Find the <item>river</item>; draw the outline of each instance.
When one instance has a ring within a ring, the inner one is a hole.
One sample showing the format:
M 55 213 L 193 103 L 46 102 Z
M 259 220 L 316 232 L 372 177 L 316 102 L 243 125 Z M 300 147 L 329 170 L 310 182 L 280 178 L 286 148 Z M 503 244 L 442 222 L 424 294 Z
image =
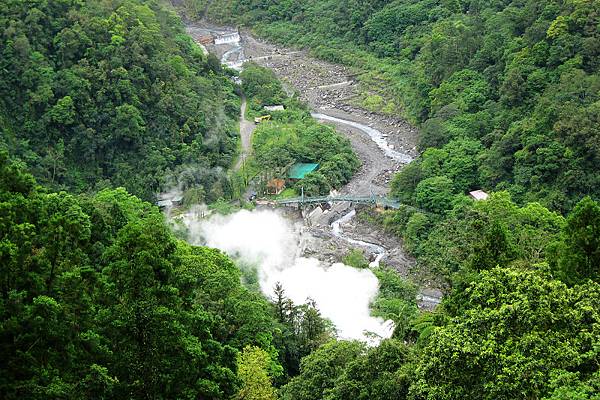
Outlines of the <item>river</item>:
M 316 301 L 323 314 L 335 323 L 342 338 L 372 340 L 373 335 L 365 335 L 365 330 L 384 338 L 392 334 L 391 322 L 369 316 L 369 306 L 377 294 L 377 280 L 371 271 L 354 269 L 339 263 L 342 255 L 354 248 L 362 248 L 371 261 L 370 267 L 376 267 L 382 262 L 395 268 L 404 276 L 409 276 L 414 261 L 404 254 L 400 241 L 356 220 L 357 211 L 349 204 L 336 204 L 312 218 L 302 220 L 285 213 L 270 210 L 244 211 L 228 217 L 217 217 L 200 221 L 188 216 L 186 222 L 192 233 L 192 242 L 217 247 L 233 256 L 258 265 L 262 291 L 268 296 L 275 282 L 280 281 L 294 302 L 303 302 L 308 296 Z M 363 162 L 362 170 L 341 191 L 353 195 L 388 194 L 390 177 L 416 156 L 414 132 L 401 122 L 384 118 L 327 98 L 339 99 L 352 85 L 349 72 L 342 67 L 329 64 L 308 57 L 305 52 L 284 49 L 258 40 L 247 33 L 242 33 L 240 41 L 209 47 L 228 67 L 241 68 L 246 60 L 250 59 L 272 69 L 292 91 L 299 88 L 313 110 L 312 116 L 320 121 L 333 124 L 337 130 L 349 138 L 354 149 Z M 188 23 L 188 32 L 195 38 L 209 34 L 216 36 L 236 32 L 227 28 L 203 24 Z M 430 310 L 440 302 L 441 292 L 426 288 L 420 295 L 420 305 Z M 306 71 L 288 66 L 306 66 Z M 313 73 L 310 68 L 316 68 L 324 73 Z

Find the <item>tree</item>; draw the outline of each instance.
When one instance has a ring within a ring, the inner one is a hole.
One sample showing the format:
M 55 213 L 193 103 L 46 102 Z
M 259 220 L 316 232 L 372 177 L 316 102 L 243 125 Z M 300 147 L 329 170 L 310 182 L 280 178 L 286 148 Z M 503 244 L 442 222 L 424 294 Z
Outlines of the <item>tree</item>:
M 408 362 L 409 347 L 399 341 L 391 339 L 382 341 L 379 346 L 369 349 L 367 353 L 350 362 L 336 381 L 332 390 L 327 393 L 325 399 L 330 400 L 355 399 L 370 399 L 377 400 L 402 399 L 407 397 L 410 381 L 410 368 L 415 367 Z
M 441 108 L 450 104 L 454 103 L 460 111 L 467 112 L 476 112 L 484 106 L 490 95 L 490 88 L 483 76 L 475 71 L 468 69 L 464 69 L 455 73 L 430 93 L 431 98 L 432 114 L 438 112 Z
M 557 376 L 573 373 L 569 386 L 597 385 L 597 367 L 588 368 L 598 361 L 598 352 L 590 339 L 597 336 L 600 287 L 594 283 L 570 289 L 563 283 L 537 271 L 498 268 L 485 272 L 465 289 L 455 293 L 450 300 L 459 306 L 453 318 L 445 326 L 435 329 L 420 357 L 415 378 L 409 391 L 414 399 L 452 399 L 461 398 L 506 399 L 518 397 L 545 398 L 556 392 L 557 381 L 552 382 Z
M 316 196 L 325 194 L 329 193 L 332 188 L 329 183 L 326 177 L 322 173 L 318 172 L 311 172 L 303 179 L 296 184 L 296 191 L 300 193 L 303 189 L 305 196 Z
M 476 271 L 487 270 L 491 269 L 497 266 L 505 267 L 512 258 L 511 245 L 507 229 L 499 221 L 495 220 L 491 222 L 480 221 L 473 226 L 480 228 L 474 230 L 474 234 L 481 235 L 476 242 L 472 253 L 471 268 Z M 480 225 L 485 223 L 485 227 Z
M 277 398 L 275 390 L 272 386 L 271 378 L 268 373 L 268 369 L 270 362 L 268 353 L 258 347 L 250 346 L 246 346 L 243 351 L 238 357 L 238 377 L 242 383 L 241 388 L 235 398 L 241 400 L 274 400 Z
M 441 213 L 451 208 L 454 196 L 453 191 L 453 181 L 445 176 L 437 176 L 425 179 L 418 184 L 415 192 L 417 205 L 427 211 L 430 211 L 436 213 Z
M 12 27 L 0 45 L 0 97 L 7 99 L 2 105 L 0 141 L 16 156 L 26 160 L 41 184 L 48 184 L 54 189 L 66 189 L 76 192 L 94 191 L 109 186 L 122 186 L 147 200 L 153 200 L 156 192 L 172 185 L 167 178 L 176 179 L 181 170 L 198 169 L 204 171 L 229 165 L 227 158 L 235 154 L 235 139 L 230 126 L 239 117 L 239 103 L 232 83 L 221 69 L 214 67 L 184 30 L 177 17 L 162 4 L 140 1 L 89 3 L 72 0 L 61 0 L 28 6 L 21 1 L 12 1 L 0 10 L 0 24 Z M 212 187 L 205 181 L 201 183 L 209 194 Z
M 82 394 L 91 398 L 196 398 L 229 399 L 240 390 L 235 372 L 237 350 L 247 345 L 260 346 L 268 357 L 268 373 L 276 378 L 282 371 L 273 342 L 277 327 L 268 302 L 258 294 L 248 292 L 241 284 L 239 271 L 232 261 L 217 250 L 193 247 L 174 238 L 157 208 L 130 195 L 123 189 L 102 191 L 99 195 L 82 197 L 35 189 L 35 181 L 0 151 L 0 257 L 3 267 L 0 271 L 0 351 L 4 356 L 0 367 L 0 390 L 6 399 L 31 398 L 80 398 Z
M 261 111 L 265 105 L 276 105 L 281 104 L 286 97 L 280 82 L 277 78 L 272 70 L 259 66 L 254 63 L 246 63 L 240 77 L 242 80 L 243 89 L 245 94 L 248 98 L 252 99 L 251 104 L 252 108 L 256 111 Z
M 285 291 L 280 283 L 277 283 L 274 289 L 273 307 L 275 316 L 281 325 L 280 334 L 276 336 L 276 341 L 279 341 L 280 355 L 280 361 L 288 377 L 295 376 L 299 373 L 301 359 L 308 355 L 334 337 L 334 330 L 332 325 L 329 321 L 322 317 L 314 301 L 308 298 L 306 304 L 296 305 L 285 295 Z
M 561 279 L 570 284 L 578 283 L 590 279 L 600 282 L 600 205 L 589 197 L 585 197 L 568 216 L 566 225 L 563 231 L 562 240 L 554 245 L 551 258 L 551 263 Z
M 320 348 L 302 360 L 301 369 L 301 373 L 281 389 L 281 398 L 285 400 L 308 400 L 325 398 L 328 392 L 334 388 L 337 379 L 349 364 L 363 354 L 365 349 L 364 344 L 355 341 L 351 342 L 343 341 L 331 341 Z
M 403 203 L 411 205 L 416 205 L 415 195 L 416 187 L 423 178 L 423 174 L 421 164 L 418 160 L 409 164 L 399 173 L 395 175 L 391 183 L 391 194 Z

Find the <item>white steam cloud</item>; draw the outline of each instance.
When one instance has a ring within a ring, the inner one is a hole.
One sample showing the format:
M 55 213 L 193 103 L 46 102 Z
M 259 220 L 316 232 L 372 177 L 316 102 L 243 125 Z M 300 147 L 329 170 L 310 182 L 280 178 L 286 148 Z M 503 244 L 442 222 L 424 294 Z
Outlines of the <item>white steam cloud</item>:
M 271 211 L 241 211 L 229 216 L 215 216 L 207 220 L 186 220 L 194 244 L 201 244 L 220 249 L 235 258 L 241 259 L 258 267 L 261 289 L 265 295 L 271 296 L 276 282 L 281 282 L 289 298 L 297 304 L 304 303 L 309 297 L 315 300 L 323 316 L 329 318 L 336 326 L 340 338 L 373 341 L 366 333 L 373 333 L 383 338 L 392 336 L 392 322 L 370 316 L 369 305 L 378 293 L 378 280 L 370 270 L 360 270 L 338 263 L 331 265 L 323 265 L 319 260 L 300 256 L 302 248 L 300 226 L 293 224 L 278 213 Z

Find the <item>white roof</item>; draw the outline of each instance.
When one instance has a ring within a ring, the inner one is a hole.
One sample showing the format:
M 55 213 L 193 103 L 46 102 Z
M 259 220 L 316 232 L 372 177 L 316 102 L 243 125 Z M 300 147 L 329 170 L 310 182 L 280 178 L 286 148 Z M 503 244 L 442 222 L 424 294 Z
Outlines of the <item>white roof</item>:
M 469 193 L 472 198 L 478 201 L 487 200 L 489 196 L 487 193 L 481 190 L 477 190 Z
M 268 111 L 284 111 L 285 109 L 286 108 L 282 105 L 276 105 L 272 106 L 265 106 L 264 109 Z

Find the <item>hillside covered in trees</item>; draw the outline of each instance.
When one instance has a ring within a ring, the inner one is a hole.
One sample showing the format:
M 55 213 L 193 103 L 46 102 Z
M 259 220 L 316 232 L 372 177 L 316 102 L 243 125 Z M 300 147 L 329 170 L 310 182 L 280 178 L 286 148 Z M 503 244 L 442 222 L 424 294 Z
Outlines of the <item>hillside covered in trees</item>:
M 252 26 L 258 33 L 275 41 L 310 48 L 320 57 L 354 66 L 367 72 L 361 79 L 368 94 L 383 97 L 382 109 L 393 109 L 420 125 L 422 158 L 403 173 L 401 189 L 395 193 L 403 200 L 414 200 L 413 190 L 422 180 L 444 176 L 452 180 L 452 191 L 457 194 L 469 189 L 509 190 L 517 202 L 538 201 L 554 210 L 570 210 L 583 195 L 600 195 L 598 106 L 600 85 L 599 69 L 600 65 L 600 4 L 593 0 L 571 1 L 539 0 L 413 0 L 343 1 L 335 0 L 292 2 L 285 1 L 185 0 L 190 10 L 208 10 L 209 18 Z
M 121 189 L 104 190 L 93 196 L 78 196 L 65 193 L 50 193 L 36 185 L 34 178 L 23 171 L 23 165 L 9 161 L 5 153 L 0 153 L 0 377 L 0 391 L 4 399 L 175 399 L 229 399 L 239 392 L 257 386 L 271 387 L 271 379 L 283 380 L 298 371 L 300 359 L 331 338 L 331 328 L 312 304 L 293 305 L 280 290 L 273 305 L 262 295 L 242 287 L 240 269 L 218 250 L 191 246 L 175 238 L 158 209 Z
M 358 341 L 338 340 L 333 324 L 322 317 L 313 300 L 294 305 L 280 284 L 269 297 L 257 291 L 257 279 L 218 250 L 194 246 L 180 239 L 152 201 L 157 191 L 178 183 L 182 189 L 193 188 L 194 202 L 213 202 L 231 192 L 227 171 L 236 155 L 239 103 L 235 84 L 216 58 L 205 55 L 184 32 L 181 21 L 166 2 L 155 0 L 6 0 L 0 10 L 0 395 L 1 399 L 63 399 L 416 400 L 486 399 L 598 400 L 600 391 L 600 307 L 599 100 L 600 4 L 595 0 L 376 0 L 213 0 L 180 0 L 188 14 L 248 25 L 270 39 L 312 48 L 316 55 L 360 69 L 365 101 L 376 96 L 387 112 L 401 113 L 420 127 L 422 155 L 395 177 L 390 191 L 403 203 L 399 210 L 360 215 L 399 236 L 424 270 L 447 285 L 443 302 L 433 313 L 416 309 L 416 288 L 391 269 L 373 268 L 381 289 L 371 305 L 373 315 L 394 321 L 393 336 L 372 347 Z M 280 83 L 271 72 L 251 64 L 242 76 L 251 116 L 273 101 L 287 105 L 256 131 L 253 160 L 260 168 L 276 170 L 295 160 L 322 162 L 322 168 L 303 181 L 308 193 L 325 193 L 346 183 L 360 164 L 347 140 L 312 120 L 305 106 L 285 96 Z M 464 193 L 480 187 L 493 192 L 487 201 L 473 202 Z M 360 251 L 348 254 L 343 262 L 356 268 L 369 268 Z
M 39 1 L 9 0 L 0 6 L 0 144 L 25 161 L 40 181 L 53 188 L 84 192 L 119 186 L 126 187 L 130 192 L 150 201 L 162 189 L 172 187 L 179 182 L 203 186 L 208 198 L 214 200 L 227 194 L 227 187 L 222 170 L 230 165 L 235 154 L 239 100 L 216 59 L 207 57 L 184 31 L 179 17 L 156 1 L 81 1 L 77 0 Z

